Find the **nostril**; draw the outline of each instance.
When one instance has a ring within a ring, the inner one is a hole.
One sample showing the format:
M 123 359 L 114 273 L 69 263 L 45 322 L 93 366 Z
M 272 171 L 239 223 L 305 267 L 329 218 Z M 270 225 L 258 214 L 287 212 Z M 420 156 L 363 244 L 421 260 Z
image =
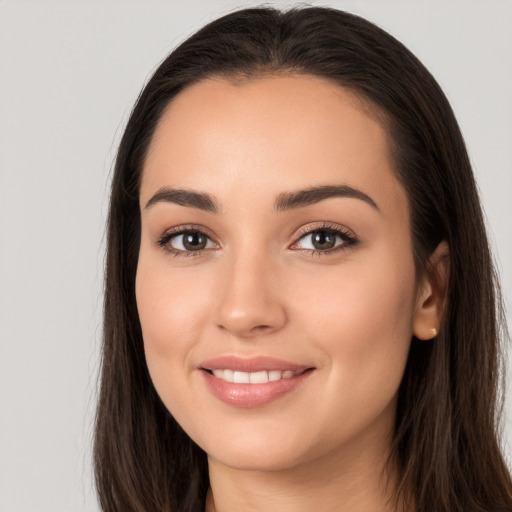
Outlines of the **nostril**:
M 269 325 L 259 325 L 252 328 L 253 331 L 263 331 L 271 329 L 271 326 Z

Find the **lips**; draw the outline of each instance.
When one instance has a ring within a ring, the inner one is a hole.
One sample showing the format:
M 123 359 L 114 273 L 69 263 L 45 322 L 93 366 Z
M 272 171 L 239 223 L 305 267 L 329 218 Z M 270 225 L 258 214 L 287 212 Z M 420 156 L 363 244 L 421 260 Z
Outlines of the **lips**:
M 231 356 L 224 356 L 203 362 L 200 366 L 201 373 L 208 388 L 213 395 L 223 402 L 236 407 L 248 408 L 263 406 L 295 390 L 313 373 L 314 367 L 292 363 L 268 357 L 246 358 Z

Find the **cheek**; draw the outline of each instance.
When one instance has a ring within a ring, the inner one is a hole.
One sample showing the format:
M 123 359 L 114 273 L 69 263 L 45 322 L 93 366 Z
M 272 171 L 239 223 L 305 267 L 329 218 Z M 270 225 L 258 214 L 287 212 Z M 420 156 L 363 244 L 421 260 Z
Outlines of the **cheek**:
M 187 355 L 198 338 L 211 309 L 211 296 L 207 291 L 207 285 L 204 279 L 200 281 L 188 275 L 188 270 L 170 271 L 169 266 L 156 261 L 146 261 L 142 255 L 139 261 L 136 280 L 136 292 L 137 306 L 141 325 L 148 368 L 156 387 L 160 374 L 165 375 L 172 369 L 182 369 L 187 363 Z
M 327 279 L 316 279 L 315 286 L 309 286 L 310 293 L 304 295 L 303 300 L 297 303 L 301 313 L 296 316 L 302 319 L 302 329 L 311 331 L 316 343 L 329 357 L 334 376 L 345 381 L 350 378 L 352 391 L 354 386 L 369 388 L 389 385 L 391 393 L 399 385 L 407 357 L 412 333 L 412 323 L 415 287 L 415 277 L 413 261 L 397 262 L 391 257 L 383 257 L 370 263 L 362 261 L 351 262 Z

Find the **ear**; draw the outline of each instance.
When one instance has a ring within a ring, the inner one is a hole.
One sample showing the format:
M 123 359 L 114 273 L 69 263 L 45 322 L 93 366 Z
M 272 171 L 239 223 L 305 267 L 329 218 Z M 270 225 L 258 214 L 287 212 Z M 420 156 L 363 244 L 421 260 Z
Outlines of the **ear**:
M 446 305 L 446 298 L 449 274 L 449 248 L 446 242 L 442 241 L 431 255 L 427 266 L 428 270 L 418 288 L 417 293 L 416 305 L 413 320 L 413 335 L 417 338 L 423 340 L 428 340 L 436 337 L 441 327 Z

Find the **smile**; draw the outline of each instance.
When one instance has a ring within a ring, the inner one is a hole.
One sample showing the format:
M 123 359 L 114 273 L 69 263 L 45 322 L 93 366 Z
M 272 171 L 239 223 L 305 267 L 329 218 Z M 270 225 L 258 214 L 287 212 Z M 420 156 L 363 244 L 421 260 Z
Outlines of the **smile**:
M 278 381 L 282 379 L 288 379 L 303 372 L 304 371 L 295 372 L 291 370 L 279 371 L 280 370 L 260 371 L 253 372 L 235 371 L 228 369 L 214 369 L 210 371 L 216 377 L 230 383 L 243 384 L 265 384 L 265 383 Z
M 308 365 L 302 365 L 267 357 L 244 358 L 228 355 L 203 362 L 198 368 L 207 388 L 214 397 L 228 405 L 240 408 L 253 408 L 266 405 L 286 395 L 293 396 L 292 392 L 296 390 L 315 373 L 316 368 Z

